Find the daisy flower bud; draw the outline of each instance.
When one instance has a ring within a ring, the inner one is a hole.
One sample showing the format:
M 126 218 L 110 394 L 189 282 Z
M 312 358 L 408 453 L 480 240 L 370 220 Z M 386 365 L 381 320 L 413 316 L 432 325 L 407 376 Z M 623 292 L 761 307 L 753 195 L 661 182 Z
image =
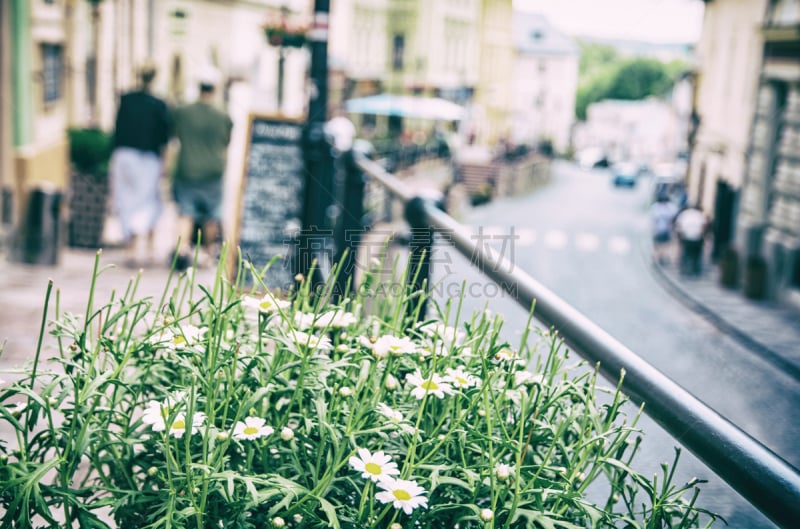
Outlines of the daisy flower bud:
M 353 392 L 351 388 L 344 386 L 339 389 L 339 394 L 344 397 L 347 397 L 352 396 Z
M 399 384 L 397 378 L 390 374 L 388 374 L 385 381 L 384 385 L 387 390 L 396 390 Z
M 299 524 L 300 523 L 303 521 L 303 517 L 302 514 L 298 513 L 297 513 L 293 515 L 293 517 L 294 521 Z
M 495 468 L 495 474 L 496 478 L 500 481 L 505 481 L 510 478 L 511 472 L 511 468 L 508 464 L 499 463 Z
M 149 476 L 153 476 L 157 474 L 158 472 L 158 468 L 154 466 L 150 466 L 152 467 L 148 468 L 147 473 Z
M 283 427 L 280 433 L 280 436 L 282 440 L 287 441 L 291 441 L 294 437 L 294 433 L 292 429 L 288 427 Z
M 280 517 L 274 517 L 272 520 L 272 525 L 277 528 L 281 528 L 285 527 L 286 524 L 284 519 Z
M 223 442 L 228 440 L 229 436 L 228 432 L 224 431 L 219 431 L 216 436 L 217 440 Z
M 480 517 L 482 521 L 486 522 L 490 522 L 494 518 L 494 514 L 492 510 L 490 509 L 482 509 L 480 512 Z
M 390 529 L 402 529 L 402 525 L 399 523 L 395 522 L 390 525 Z

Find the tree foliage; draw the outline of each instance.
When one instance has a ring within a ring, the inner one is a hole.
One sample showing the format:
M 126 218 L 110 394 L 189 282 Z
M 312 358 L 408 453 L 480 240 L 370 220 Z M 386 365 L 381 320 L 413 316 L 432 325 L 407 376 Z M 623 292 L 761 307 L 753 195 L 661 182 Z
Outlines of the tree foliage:
M 576 100 L 576 114 L 579 119 L 585 120 L 588 106 L 592 103 L 606 99 L 640 100 L 650 96 L 662 96 L 668 93 L 677 77 L 685 70 L 686 65 L 681 61 L 675 61 L 664 63 L 656 59 L 643 57 L 627 58 L 621 56 L 616 49 L 608 45 L 583 43 L 579 69 L 580 79 Z

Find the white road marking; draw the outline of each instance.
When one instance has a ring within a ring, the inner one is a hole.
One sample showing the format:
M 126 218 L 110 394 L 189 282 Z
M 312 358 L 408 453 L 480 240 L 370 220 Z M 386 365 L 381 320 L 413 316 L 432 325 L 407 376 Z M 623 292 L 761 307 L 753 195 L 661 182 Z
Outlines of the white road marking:
M 577 249 L 583 251 L 587 252 L 591 252 L 597 250 L 600 243 L 599 239 L 596 235 L 589 233 L 579 233 L 575 238 L 575 245 Z
M 555 249 L 560 249 L 564 248 L 567 244 L 568 240 L 567 235 L 563 231 L 557 230 L 550 230 L 545 234 L 544 239 L 544 244 L 549 247 Z
M 631 245 L 627 238 L 622 236 L 614 236 L 609 239 L 608 244 L 609 251 L 617 254 L 624 255 L 629 253 Z

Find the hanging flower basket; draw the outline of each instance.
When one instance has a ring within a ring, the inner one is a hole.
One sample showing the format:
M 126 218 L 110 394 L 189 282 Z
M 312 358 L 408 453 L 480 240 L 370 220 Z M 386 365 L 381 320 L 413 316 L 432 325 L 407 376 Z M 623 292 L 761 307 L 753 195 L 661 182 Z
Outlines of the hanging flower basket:
M 290 28 L 282 25 L 280 26 L 268 26 L 264 28 L 265 35 L 269 44 L 276 47 L 281 46 L 299 48 L 305 45 L 306 41 L 306 32 L 305 28 Z

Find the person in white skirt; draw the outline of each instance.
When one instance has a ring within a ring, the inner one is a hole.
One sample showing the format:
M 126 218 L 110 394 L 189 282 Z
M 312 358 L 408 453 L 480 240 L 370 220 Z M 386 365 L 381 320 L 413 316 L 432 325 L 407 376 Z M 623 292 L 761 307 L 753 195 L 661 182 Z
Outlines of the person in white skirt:
M 122 95 L 117 113 L 113 138 L 113 151 L 110 163 L 111 188 L 113 206 L 119 220 L 123 240 L 129 250 L 125 265 L 137 267 L 153 264 L 153 232 L 163 208 L 160 189 L 160 179 L 163 172 L 164 152 L 171 133 L 169 111 L 166 103 L 151 93 L 151 86 L 156 73 L 155 67 L 148 63 L 139 68 L 140 86 L 135 90 Z

